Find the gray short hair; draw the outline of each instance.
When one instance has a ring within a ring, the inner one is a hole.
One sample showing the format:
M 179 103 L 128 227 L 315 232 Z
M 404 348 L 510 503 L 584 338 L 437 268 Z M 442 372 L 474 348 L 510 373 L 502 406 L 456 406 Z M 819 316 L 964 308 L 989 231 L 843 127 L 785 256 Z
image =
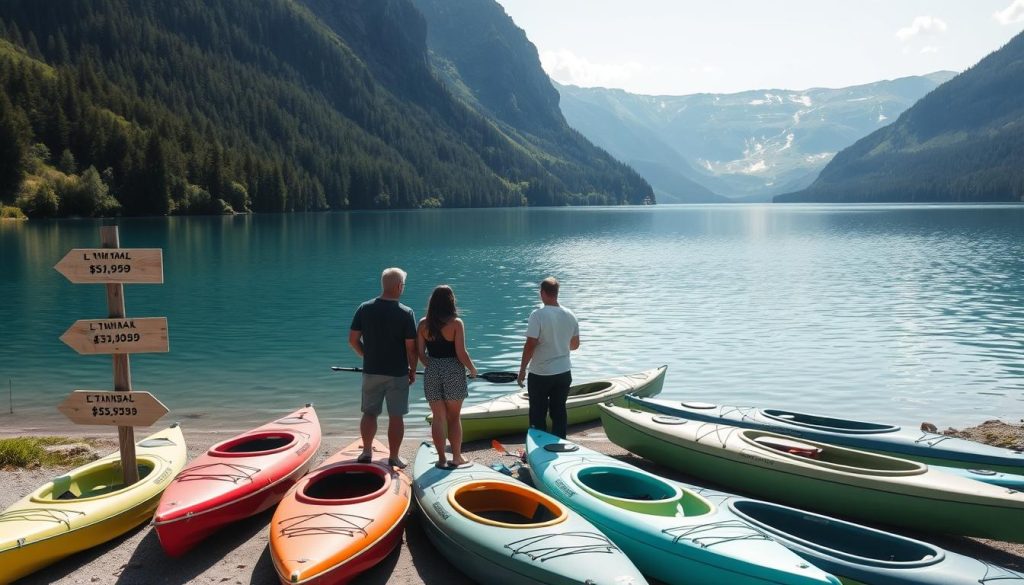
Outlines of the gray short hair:
M 405 271 L 397 267 L 391 267 L 383 270 L 381 277 L 381 288 L 385 290 L 392 289 L 405 282 L 407 275 Z

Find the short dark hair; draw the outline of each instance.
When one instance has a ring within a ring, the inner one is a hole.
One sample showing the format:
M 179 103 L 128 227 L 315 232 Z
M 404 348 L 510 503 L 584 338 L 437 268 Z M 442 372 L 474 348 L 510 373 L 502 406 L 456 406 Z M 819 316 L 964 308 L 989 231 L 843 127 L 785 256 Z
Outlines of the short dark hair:
M 540 283 L 541 290 L 550 296 L 557 297 L 559 292 L 559 281 L 554 277 L 547 277 Z

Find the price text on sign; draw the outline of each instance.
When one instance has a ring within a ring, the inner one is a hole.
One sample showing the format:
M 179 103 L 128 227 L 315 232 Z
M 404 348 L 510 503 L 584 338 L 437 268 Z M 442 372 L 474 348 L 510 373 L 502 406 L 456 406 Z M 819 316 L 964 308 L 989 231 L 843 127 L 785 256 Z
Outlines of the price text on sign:
M 139 318 L 84 320 L 76 321 L 59 339 L 80 354 L 120 354 L 165 352 L 169 351 L 167 318 L 163 317 Z
M 75 390 L 58 406 L 58 410 L 76 424 L 83 424 L 121 426 L 149 426 L 153 424 L 168 412 L 167 408 L 149 392 L 139 391 L 107 391 Z
M 136 284 L 156 284 L 163 283 L 162 249 L 97 248 L 99 249 L 73 249 L 53 267 L 73 283 L 113 283 Z

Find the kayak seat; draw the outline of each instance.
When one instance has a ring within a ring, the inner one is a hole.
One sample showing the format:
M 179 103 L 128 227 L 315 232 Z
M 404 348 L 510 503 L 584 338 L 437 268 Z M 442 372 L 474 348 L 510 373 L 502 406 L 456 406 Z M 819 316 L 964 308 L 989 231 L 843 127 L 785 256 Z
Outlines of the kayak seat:
M 332 501 L 339 500 L 349 500 L 366 497 L 380 491 L 385 487 L 386 482 L 383 472 L 377 472 L 373 470 L 355 469 L 345 469 L 344 467 L 319 474 L 311 479 L 304 487 L 302 493 L 303 499 Z
M 697 496 L 692 497 L 677 486 L 658 477 L 633 469 L 615 466 L 594 466 L 581 469 L 573 473 L 573 481 L 587 493 L 611 506 L 643 514 L 672 517 L 685 516 L 697 516 L 708 512 L 712 507 Z
M 562 506 L 547 496 L 526 487 L 504 482 L 483 480 L 470 482 L 453 488 L 448 495 L 449 502 L 457 512 L 472 521 L 487 525 L 508 528 L 535 528 L 558 524 L 569 516 Z
M 298 444 L 298 436 L 288 431 L 280 432 L 262 432 L 249 434 L 233 438 L 215 445 L 209 449 L 208 453 L 215 456 L 228 457 L 240 457 L 272 454 L 284 451 Z
M 73 475 L 64 475 L 53 480 L 48 488 L 41 491 L 33 499 L 37 501 L 66 501 L 90 498 L 111 494 L 126 488 L 122 482 L 123 480 L 119 461 L 107 461 L 100 465 L 85 468 Z M 138 472 L 140 480 L 148 476 L 155 466 L 149 461 L 139 461 Z
M 815 459 L 819 458 L 823 450 L 822 448 L 818 447 L 791 439 L 772 436 L 758 436 L 754 440 L 757 444 L 790 454 Z
M 606 381 L 578 385 L 570 387 L 569 396 L 583 396 L 597 393 L 605 391 L 611 388 L 612 384 Z

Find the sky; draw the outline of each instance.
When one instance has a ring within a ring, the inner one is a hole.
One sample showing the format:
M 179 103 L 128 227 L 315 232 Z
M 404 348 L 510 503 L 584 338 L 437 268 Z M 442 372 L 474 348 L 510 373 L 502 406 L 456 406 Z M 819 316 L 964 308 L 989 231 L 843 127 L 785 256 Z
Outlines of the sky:
M 943 70 L 962 71 L 1001 46 L 1024 29 L 1024 0 L 497 0 L 538 49 L 544 69 L 554 81 L 587 87 L 610 87 L 647 95 L 680 95 L 705 92 L 726 93 L 757 89 L 805 89 L 813 87 L 841 87 Z

